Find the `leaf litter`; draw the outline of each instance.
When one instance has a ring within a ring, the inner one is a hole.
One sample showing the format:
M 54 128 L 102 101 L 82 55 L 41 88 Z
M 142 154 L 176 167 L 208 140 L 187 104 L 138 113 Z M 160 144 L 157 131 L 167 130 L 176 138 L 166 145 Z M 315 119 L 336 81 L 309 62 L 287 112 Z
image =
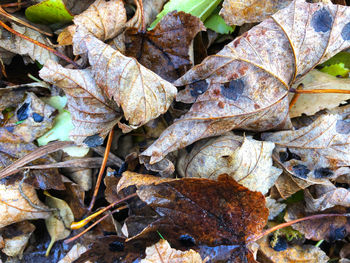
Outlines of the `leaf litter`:
M 350 10 L 344 1 L 271 1 L 231 0 L 217 1 L 149 0 L 121 1 L 90 0 L 79 4 L 61 0 L 54 16 L 39 10 L 51 1 L 34 5 L 13 1 L 2 5 L 0 40 L 1 51 L 0 124 L 0 212 L 0 240 L 1 258 L 66 262 L 324 262 L 338 258 L 346 260 L 349 241 L 349 131 L 348 52 L 350 37 Z M 19 56 L 28 67 L 35 66 L 35 74 L 29 76 L 36 83 L 15 85 L 6 75 Z M 6 12 L 16 12 L 29 6 L 25 13 L 35 26 L 29 25 L 22 16 L 15 18 Z M 325 94 L 302 94 L 321 91 Z M 109 168 L 103 180 L 105 165 Z M 346 94 L 328 94 L 336 91 Z M 105 185 L 99 189 L 102 179 Z

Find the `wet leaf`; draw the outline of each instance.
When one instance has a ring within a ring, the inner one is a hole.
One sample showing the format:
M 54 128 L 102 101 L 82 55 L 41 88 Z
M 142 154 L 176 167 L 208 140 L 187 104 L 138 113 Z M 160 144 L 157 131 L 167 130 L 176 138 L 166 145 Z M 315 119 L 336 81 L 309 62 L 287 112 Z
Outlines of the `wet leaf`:
M 350 39 L 346 25 L 350 20 L 349 7 L 329 4 L 310 4 L 300 0 L 296 0 L 287 8 L 283 9 L 227 45 L 217 54 L 206 58 L 203 62 L 192 69 L 174 83 L 177 87 L 187 85 L 186 89 L 179 94 L 178 100 L 192 96 L 195 101 L 190 110 L 166 130 L 155 143 L 150 146 L 141 156 L 144 162 L 149 162 L 153 164 L 160 161 L 167 153 L 184 147 L 200 139 L 221 134 L 233 129 L 243 129 L 257 131 L 263 131 L 273 129 L 290 129 L 291 125 L 288 116 L 288 101 L 287 97 L 289 85 L 297 81 L 318 64 L 326 60 L 338 52 L 350 46 Z M 293 27 L 298 22 L 297 18 L 305 20 L 303 26 Z
M 135 57 L 141 64 L 154 72 L 169 82 L 173 82 L 186 72 L 193 64 L 190 60 L 189 49 L 191 43 L 198 32 L 206 30 L 200 19 L 189 14 L 173 11 L 175 12 L 168 13 L 155 28 L 145 33 L 135 28 L 126 31 L 126 55 L 128 56 Z
M 63 239 L 69 236 L 70 232 L 71 232 L 70 227 L 71 224 L 74 220 L 74 216 L 70 208 L 66 202 L 60 199 L 56 198 L 52 196 L 47 192 L 45 192 L 46 198 L 45 203 L 51 208 L 56 208 L 57 210 L 52 212 L 52 214 L 45 220 L 46 226 L 51 238 L 51 241 L 48 247 L 46 252 L 46 256 L 48 256 L 52 247 L 55 242 Z
M 347 172 L 344 166 L 349 166 L 350 162 L 348 135 L 350 131 L 349 127 L 349 106 L 345 106 L 332 111 L 328 111 L 322 115 L 309 125 L 294 131 L 285 131 L 263 134 L 263 139 L 274 142 L 276 145 L 274 152 L 274 158 L 287 171 L 294 176 L 311 183 L 327 183 L 330 178 L 334 178 Z
M 161 239 L 160 241 L 152 246 L 146 248 L 146 257 L 140 261 L 143 263 L 149 263 L 166 262 L 170 263 L 171 262 L 175 263 L 179 262 L 190 263 L 203 263 L 201 256 L 195 251 L 191 249 L 187 251 L 178 250 L 171 248 L 169 243 L 165 240 Z
M 0 185 L 0 211 L 2 211 L 0 214 L 0 228 L 4 227 L 8 225 L 26 220 L 48 218 L 50 215 L 50 213 L 40 210 L 30 205 L 26 199 L 22 196 L 19 190 L 19 183 L 18 181 L 12 184 L 6 185 L 3 181 Z M 24 194 L 31 202 L 47 211 L 48 208 L 42 204 L 42 203 L 38 198 L 35 189 L 31 186 L 27 184 L 23 184 L 22 189 Z
M 145 238 L 150 241 L 149 235 L 158 236 L 155 232 L 157 230 L 175 247 L 181 247 L 182 242 L 188 241 L 196 245 L 218 246 L 223 245 L 236 245 L 236 253 L 232 254 L 231 260 L 237 260 L 234 262 L 244 262 L 247 255 L 250 261 L 251 255 L 246 246 L 246 242 L 256 234 L 260 232 L 266 223 L 268 211 L 265 207 L 265 201 L 263 195 L 257 192 L 252 192 L 237 183 L 227 175 L 219 176 L 218 181 L 205 179 L 193 178 L 174 179 L 173 181 L 141 186 L 137 192 L 138 196 L 158 214 L 158 218 L 150 224 L 138 234 L 132 237 L 129 237 L 128 242 L 134 241 Z
M 13 53 L 25 56 L 29 56 L 33 61 L 37 61 L 41 64 L 43 64 L 49 59 L 57 61 L 59 59 L 55 55 L 47 50 L 40 47 L 36 45 L 10 33 L 3 29 L 0 29 L 0 47 L 4 49 Z M 25 27 L 18 25 L 14 23 L 11 23 L 11 27 L 16 31 L 48 46 L 52 46 L 51 45 L 48 40 L 42 35 L 38 32 L 30 28 Z
M 329 259 L 325 252 L 318 247 L 311 245 L 292 245 L 287 248 L 283 251 L 277 251 L 271 248 L 267 238 L 265 237 L 258 242 L 260 246 L 259 251 L 260 254 L 258 258 L 259 262 L 284 263 L 302 262 L 309 263 L 317 262 L 320 263 L 327 263 Z
M 113 99 L 122 109 L 126 120 L 128 121 L 129 125 L 123 124 L 118 125 L 125 131 L 129 131 L 143 125 L 149 121 L 156 118 L 167 111 L 177 92 L 175 87 L 138 63 L 136 59 L 127 57 L 90 35 L 87 35 L 82 32 L 83 36 L 75 34 L 75 45 L 79 45 L 82 50 L 88 53 L 89 61 L 92 67 L 92 72 L 98 86 L 102 87 L 108 99 Z
M 35 23 L 47 24 L 64 23 L 70 22 L 74 18 L 67 9 L 63 0 L 46 0 L 38 3 L 27 8 L 25 12 L 26 17 L 32 22 Z
M 96 83 L 89 69 L 79 70 L 67 69 L 53 61 L 49 61 L 40 72 L 40 76 L 46 81 L 56 85 L 64 90 L 68 99 L 68 108 L 71 114 L 74 127 L 70 134 L 70 138 L 78 144 L 85 143 L 87 146 L 92 147 L 100 145 L 103 143 L 103 139 L 118 121 L 121 114 L 117 106 L 114 102 L 107 99 L 102 90 Z
M 312 115 L 319 111 L 323 109 L 332 109 L 336 107 L 340 104 L 345 102 L 346 100 L 350 99 L 350 95 L 344 94 L 301 94 L 301 95 L 295 104 L 290 110 L 289 114 L 291 118 L 297 117 L 302 115 L 303 113 L 307 115 Z M 302 90 L 319 89 L 331 89 L 335 87 L 338 89 L 349 90 L 350 88 L 350 79 L 338 78 L 325 73 L 321 72 L 317 70 L 312 70 L 300 81 L 296 83 L 293 87 L 296 88 L 299 84 L 303 84 Z
M 272 152 L 275 145 L 268 142 L 260 142 L 255 140 L 250 137 L 243 137 L 234 135 L 230 133 L 227 135 L 196 143 L 190 153 L 181 155 L 178 159 L 177 165 L 179 174 L 184 177 L 195 177 L 213 179 L 217 179 L 219 175 L 226 173 L 242 185 L 253 191 L 259 191 L 265 194 L 271 188 L 278 177 L 282 173 L 281 169 L 272 166 Z

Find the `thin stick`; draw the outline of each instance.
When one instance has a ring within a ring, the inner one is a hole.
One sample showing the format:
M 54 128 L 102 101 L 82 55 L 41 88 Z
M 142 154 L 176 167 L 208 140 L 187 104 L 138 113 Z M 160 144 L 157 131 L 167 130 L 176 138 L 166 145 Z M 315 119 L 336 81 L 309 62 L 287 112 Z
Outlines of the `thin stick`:
M 146 26 L 144 17 L 144 13 L 143 2 L 142 0 L 136 0 L 139 2 L 141 14 L 141 19 L 142 29 L 141 27 L 142 32 L 146 32 Z
M 45 49 L 59 57 L 71 64 L 77 68 L 81 68 L 79 65 L 69 58 L 63 54 L 52 48 L 42 43 L 37 41 L 18 32 L 14 30 L 10 27 L 0 20 L 0 26 L 1 26 L 13 34 L 22 38 L 32 43 Z
M 30 28 L 42 34 L 46 35 L 50 37 L 53 37 L 53 34 L 49 33 L 38 28 L 26 22 L 21 20 L 14 16 L 8 13 L 0 6 L 0 15 L 1 15 L 5 17 L 22 25 Z
M 275 231 L 292 225 L 300 222 L 310 220 L 323 218 L 328 217 L 336 217 L 340 216 L 345 217 L 350 217 L 350 213 L 346 213 L 348 214 L 321 214 L 313 215 L 301 218 L 284 223 L 277 225 L 264 231 L 257 236 L 252 238 L 254 239 L 248 242 L 254 242 L 267 235 Z
M 78 229 L 84 226 L 92 220 L 98 216 L 111 208 L 132 198 L 138 195 L 135 193 L 119 200 L 117 200 L 106 207 L 100 210 L 84 219 L 78 222 L 73 222 L 70 227 L 72 230 Z
M 300 96 L 300 94 L 294 94 L 294 95 L 289 105 L 289 110 L 291 110 L 291 109 L 295 104 L 299 98 Z M 296 90 L 302 90 L 304 86 L 305 85 L 302 84 L 298 85 L 298 86 Z
M 91 213 L 93 207 L 97 196 L 102 179 L 103 174 L 105 170 L 108 159 L 109 154 L 113 138 L 114 134 L 114 129 L 112 129 L 109 134 L 107 143 L 103 159 L 99 173 L 97 179 L 96 184 L 92 198 L 88 209 L 88 213 Z
M 317 89 L 307 90 L 303 90 L 293 89 L 293 88 L 289 90 L 290 92 L 298 94 L 316 94 L 329 93 L 346 94 L 350 94 L 350 90 L 334 89 Z
M 25 2 L 10 3 L 0 5 L 2 7 L 6 7 L 4 8 L 9 7 L 16 7 L 16 5 L 19 9 L 19 6 L 29 4 L 31 3 L 28 1 L 23 1 Z

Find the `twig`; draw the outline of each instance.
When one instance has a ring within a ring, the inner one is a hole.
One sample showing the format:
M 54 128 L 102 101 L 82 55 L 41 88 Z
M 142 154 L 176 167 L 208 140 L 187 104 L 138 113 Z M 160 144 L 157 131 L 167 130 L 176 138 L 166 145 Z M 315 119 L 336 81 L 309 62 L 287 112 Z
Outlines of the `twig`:
M 334 89 L 318 89 L 304 90 L 300 90 L 292 88 L 289 91 L 293 93 L 300 94 L 319 94 L 328 93 L 345 94 L 350 94 L 350 90 Z

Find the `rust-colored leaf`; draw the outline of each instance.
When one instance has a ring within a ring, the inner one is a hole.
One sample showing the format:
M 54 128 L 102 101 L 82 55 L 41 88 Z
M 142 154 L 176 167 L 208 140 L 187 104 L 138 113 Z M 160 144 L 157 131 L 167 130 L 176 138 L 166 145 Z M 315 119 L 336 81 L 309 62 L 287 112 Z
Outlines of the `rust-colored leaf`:
M 192 69 L 174 83 L 177 87 L 187 85 L 186 89 L 179 94 L 178 100 L 184 97 L 192 96 L 195 101 L 190 110 L 165 131 L 155 143 L 142 153 L 143 160 L 152 164 L 161 160 L 167 153 L 183 147 L 203 138 L 222 134 L 233 129 L 242 129 L 258 131 L 263 131 L 271 129 L 290 129 L 291 125 L 288 116 L 288 100 L 287 96 L 289 87 L 318 64 L 324 61 L 343 49 L 350 46 L 349 24 L 350 20 L 350 8 L 343 6 L 328 4 L 312 4 L 299 0 L 294 0 L 290 6 L 280 11 L 227 45 L 217 54 L 206 58 L 203 62 Z
M 187 13 L 173 11 L 175 12 L 168 13 L 153 30 L 145 32 L 141 32 L 136 28 L 130 29 L 126 31 L 126 55 L 137 58 L 140 63 L 166 80 L 172 82 L 176 80 L 188 70 L 192 65 L 190 60 L 189 49 L 192 41 L 198 32 L 205 30 L 204 26 L 200 19 Z

